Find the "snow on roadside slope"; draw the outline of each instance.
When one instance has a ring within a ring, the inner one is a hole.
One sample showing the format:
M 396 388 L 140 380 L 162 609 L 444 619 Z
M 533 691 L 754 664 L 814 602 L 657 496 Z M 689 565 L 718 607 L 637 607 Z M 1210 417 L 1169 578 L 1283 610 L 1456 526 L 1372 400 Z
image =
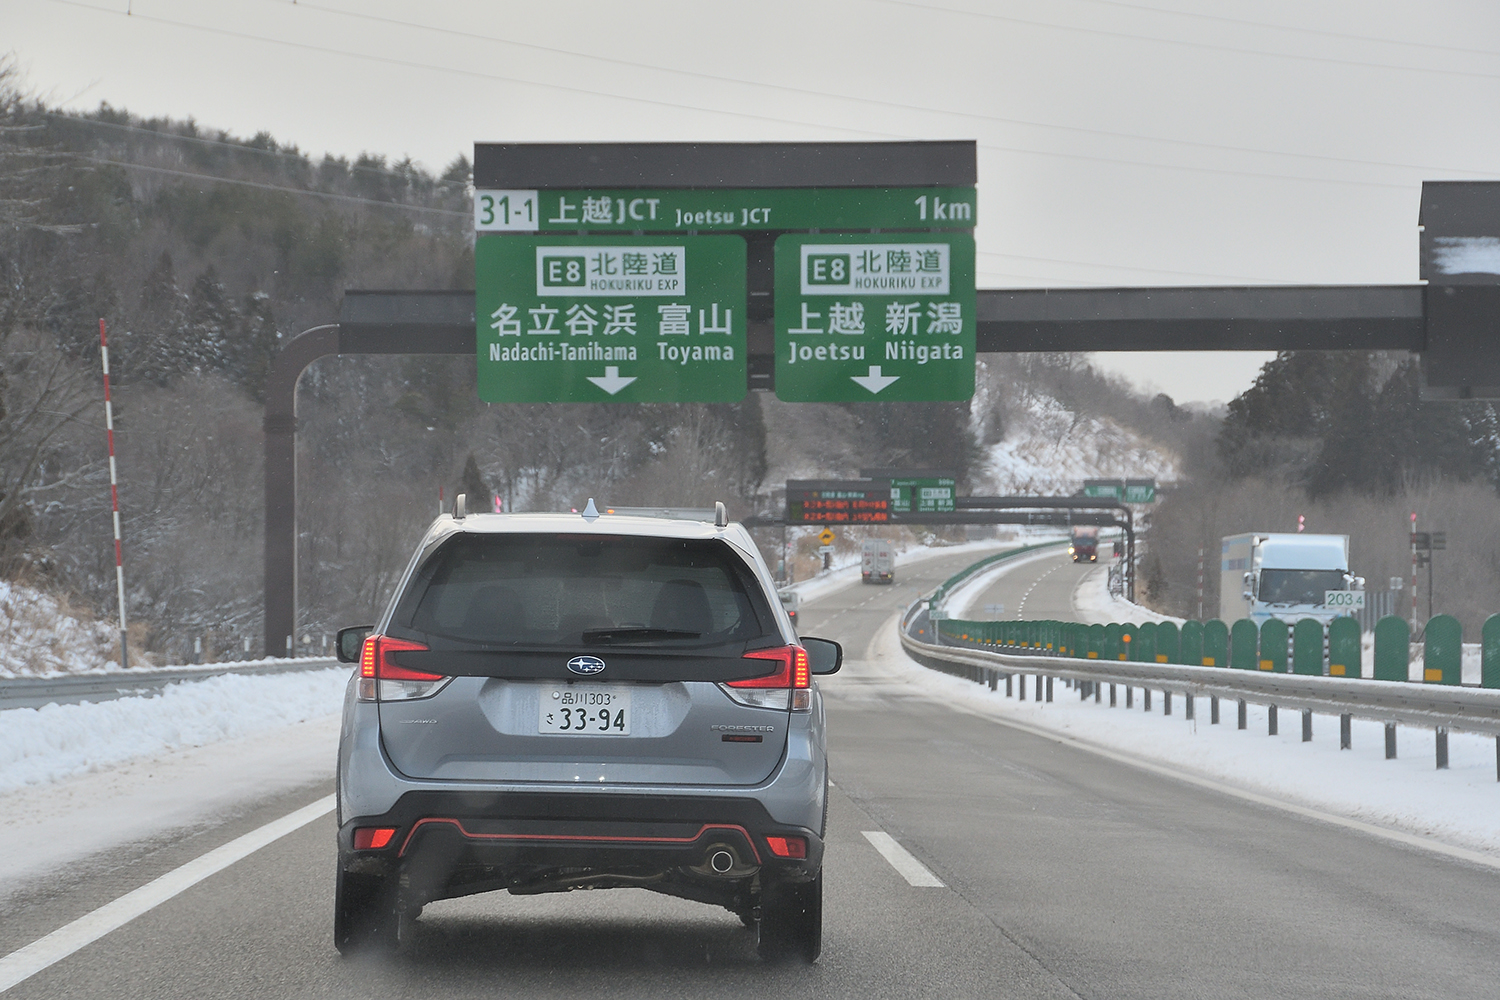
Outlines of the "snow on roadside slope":
M 1134 432 L 1109 421 L 1074 413 L 1049 396 L 1032 396 L 1013 417 L 1003 440 L 987 448 L 985 459 L 974 472 L 975 479 L 1002 495 L 1070 495 L 1080 488 L 1085 478 L 1153 478 L 1162 483 L 1178 479 L 1177 461 L 1171 453 Z
M 232 739 L 338 713 L 349 676 L 348 667 L 282 674 L 253 676 L 231 675 L 169 686 L 159 696 L 122 698 L 109 701 L 0 711 L 0 794 L 92 772 L 129 760 Z
M 1056 683 L 1054 703 L 1006 699 L 1004 692 L 925 668 L 904 655 L 892 622 L 885 660 L 923 694 L 1000 719 L 1018 722 L 1294 803 L 1500 855 L 1500 795 L 1495 782 L 1495 746 L 1492 738 L 1456 733 L 1449 735 L 1450 768 L 1436 772 L 1432 730 L 1398 726 L 1398 759 L 1384 760 L 1384 725 L 1362 719 L 1353 721 L 1353 750 L 1339 750 L 1337 716 L 1314 715 L 1314 741 L 1302 744 L 1297 716 L 1283 713 L 1280 736 L 1267 736 L 1267 709 L 1248 705 L 1247 730 L 1236 729 L 1233 703 L 1224 703 L 1221 725 L 1209 725 L 1207 699 L 1198 699 L 1196 721 L 1184 720 L 1181 698 L 1174 699 L 1174 716 L 1164 717 L 1160 696 L 1153 700 L 1154 713 L 1144 712 L 1138 691 L 1133 711 L 1124 709 L 1123 691 L 1119 691 L 1119 707 L 1109 709 L 1107 688 L 1099 705 Z
M 21 584 L 0 580 L 0 677 L 39 676 L 118 668 L 118 631 L 105 622 L 81 620 L 57 597 Z

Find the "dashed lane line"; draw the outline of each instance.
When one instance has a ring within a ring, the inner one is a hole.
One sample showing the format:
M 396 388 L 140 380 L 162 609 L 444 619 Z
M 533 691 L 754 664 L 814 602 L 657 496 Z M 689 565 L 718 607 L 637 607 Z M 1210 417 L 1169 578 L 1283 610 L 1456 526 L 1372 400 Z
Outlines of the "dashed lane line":
M 330 795 L 228 842 L 97 909 L 0 959 L 0 993 L 8 990 L 204 880 L 270 844 L 331 812 L 334 807 L 334 796 Z
M 935 887 L 942 888 L 946 885 L 887 833 L 883 831 L 862 831 L 862 834 L 896 871 L 913 887 Z

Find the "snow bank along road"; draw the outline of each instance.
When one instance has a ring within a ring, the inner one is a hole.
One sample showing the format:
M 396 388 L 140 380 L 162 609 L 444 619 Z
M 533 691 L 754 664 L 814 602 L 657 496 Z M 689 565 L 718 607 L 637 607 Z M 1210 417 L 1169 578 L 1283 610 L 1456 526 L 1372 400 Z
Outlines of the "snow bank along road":
M 1493 996 L 1500 973 L 1500 934 L 1492 907 L 1500 879 L 1494 870 L 1218 792 L 984 713 L 935 684 L 900 652 L 893 624 L 903 606 L 975 557 L 968 555 L 913 564 L 895 587 L 849 586 L 805 603 L 802 630 L 846 643 L 846 670 L 825 682 L 835 788 L 829 817 L 824 958 L 812 969 L 765 968 L 754 958 L 752 937 L 730 914 L 629 889 L 526 898 L 494 895 L 436 903 L 423 912 L 411 954 L 384 961 L 340 961 L 331 944 L 332 817 L 326 813 L 169 897 L 139 916 L 15 985 L 5 997 L 95 997 L 584 996 L 991 997 Z M 238 814 L 180 839 L 127 846 L 81 875 L 38 886 L 2 904 L 0 954 L 12 953 L 156 878 L 328 795 L 332 781 L 325 777 L 247 803 Z M 1026 614 L 1061 617 L 1068 609 L 1043 606 L 1068 589 L 1047 582 L 1031 589 Z M 1040 560 L 1015 568 L 1016 586 L 1079 571 Z

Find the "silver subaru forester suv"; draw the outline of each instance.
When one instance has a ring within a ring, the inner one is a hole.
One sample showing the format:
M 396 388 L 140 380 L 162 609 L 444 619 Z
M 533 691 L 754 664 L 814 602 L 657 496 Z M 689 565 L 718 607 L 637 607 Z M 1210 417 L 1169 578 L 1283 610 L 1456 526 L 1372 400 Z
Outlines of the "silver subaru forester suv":
M 727 523 L 721 504 L 703 520 L 598 512 L 592 500 L 582 514 L 465 514 L 462 496 L 451 515 L 440 515 L 422 539 L 380 622 L 339 632 L 340 658 L 357 663 L 345 700 L 337 776 L 338 858 L 334 935 L 339 951 L 397 948 L 426 902 L 499 889 L 518 894 L 633 886 L 728 908 L 758 930 L 758 951 L 768 961 L 815 961 L 821 949 L 821 868 L 828 797 L 824 714 L 814 676 L 838 670 L 842 653 L 832 641 L 798 637 L 776 593 L 769 571 L 744 527 Z

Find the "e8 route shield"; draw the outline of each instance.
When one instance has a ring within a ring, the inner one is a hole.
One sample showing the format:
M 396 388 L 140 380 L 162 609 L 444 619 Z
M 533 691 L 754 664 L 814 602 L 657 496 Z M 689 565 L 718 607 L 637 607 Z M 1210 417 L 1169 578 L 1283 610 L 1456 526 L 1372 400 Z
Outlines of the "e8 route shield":
M 746 243 L 740 236 L 572 237 L 498 234 L 478 237 L 475 250 L 478 396 L 486 402 L 736 402 L 746 395 Z

